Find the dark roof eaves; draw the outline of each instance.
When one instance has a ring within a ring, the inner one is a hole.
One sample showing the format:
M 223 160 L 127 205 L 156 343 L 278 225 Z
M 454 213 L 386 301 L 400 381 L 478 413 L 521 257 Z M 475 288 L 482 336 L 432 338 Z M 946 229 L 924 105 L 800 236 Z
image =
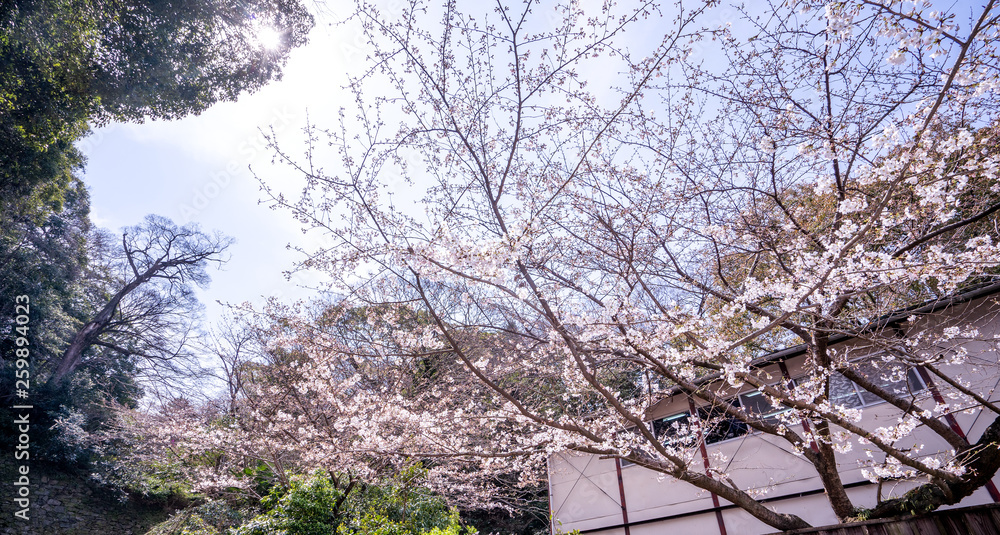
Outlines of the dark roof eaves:
M 856 332 L 852 333 L 839 333 L 829 338 L 828 345 L 833 345 L 854 338 L 860 334 L 901 322 L 916 314 L 931 314 L 952 306 L 964 303 L 1000 292 L 1000 282 L 993 282 L 980 285 L 949 297 L 935 300 L 903 309 L 883 317 L 870 323 Z M 807 345 L 803 343 L 766 354 L 751 362 L 751 367 L 757 368 L 786 360 L 805 353 Z M 722 377 L 723 373 L 715 373 L 698 378 L 694 382 L 698 386 L 718 380 Z M 683 389 L 675 385 L 668 390 L 660 400 L 673 396 Z

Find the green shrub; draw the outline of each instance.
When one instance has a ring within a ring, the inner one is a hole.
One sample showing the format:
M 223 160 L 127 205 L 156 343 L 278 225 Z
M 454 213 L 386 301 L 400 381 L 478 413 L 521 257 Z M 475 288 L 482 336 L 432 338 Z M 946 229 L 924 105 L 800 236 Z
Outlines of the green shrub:
M 254 518 L 235 531 L 235 535 L 449 535 L 472 534 L 476 532 L 461 525 L 457 511 L 448 507 L 444 500 L 417 484 L 426 474 L 418 468 L 411 468 L 395 479 L 378 485 L 351 483 L 339 489 L 328 476 L 317 472 L 307 477 L 293 478 L 288 489 L 277 488 L 261 503 L 266 512 Z
M 186 509 L 178 512 L 165 521 L 152 528 L 146 535 L 222 535 L 231 533 L 230 529 L 240 524 L 244 519 L 244 515 L 224 502 L 218 501 L 211 501 L 202 505 Z
M 307 478 L 293 478 L 287 491 L 277 488 L 261 502 L 267 512 L 252 519 L 235 532 L 239 535 L 333 535 L 338 517 L 336 510 L 339 498 L 343 495 L 341 491 L 333 486 L 328 478 L 315 474 Z

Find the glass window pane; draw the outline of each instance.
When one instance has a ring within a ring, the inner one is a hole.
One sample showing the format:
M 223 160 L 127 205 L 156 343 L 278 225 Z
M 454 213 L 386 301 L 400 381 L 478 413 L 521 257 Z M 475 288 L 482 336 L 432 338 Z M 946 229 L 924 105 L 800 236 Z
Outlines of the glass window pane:
M 748 433 L 748 426 L 743 422 L 726 414 L 720 407 L 703 407 L 698 409 L 700 418 L 702 422 L 705 441 L 708 444 L 719 442 L 744 435 Z M 728 403 L 734 404 L 738 401 L 735 398 Z
M 835 373 L 830 376 L 830 399 L 832 404 L 837 405 L 842 405 L 851 408 L 862 406 L 862 401 L 855 390 L 854 383 L 839 373 Z
M 662 444 L 687 447 L 693 444 L 694 438 L 690 432 L 690 414 L 686 412 L 653 421 L 653 433 Z
M 855 363 L 858 373 L 865 375 L 870 380 L 894 394 L 906 397 L 922 389 L 922 383 L 919 379 L 915 370 L 911 368 L 905 368 L 902 364 L 894 363 L 888 363 L 876 358 L 871 358 Z M 883 399 L 859 387 L 863 399 L 866 405 L 883 402 Z
M 907 372 L 907 381 L 911 392 L 917 392 L 922 390 L 925 388 L 925 384 L 921 378 L 919 373 L 916 368 L 910 368 Z
M 861 390 L 861 396 L 863 401 L 866 406 L 876 404 L 885 401 L 880 397 L 874 394 L 863 389 L 859 389 Z
M 654 434 L 657 438 L 662 439 L 671 436 L 675 436 L 681 430 L 681 426 L 687 426 L 689 421 L 689 413 L 685 412 L 653 421 L 653 426 Z
M 777 407 L 773 406 L 766 396 L 759 391 L 755 391 L 740 395 L 741 402 L 743 407 L 748 413 L 761 416 L 765 419 L 770 420 L 776 419 L 777 415 L 790 409 L 781 406 Z

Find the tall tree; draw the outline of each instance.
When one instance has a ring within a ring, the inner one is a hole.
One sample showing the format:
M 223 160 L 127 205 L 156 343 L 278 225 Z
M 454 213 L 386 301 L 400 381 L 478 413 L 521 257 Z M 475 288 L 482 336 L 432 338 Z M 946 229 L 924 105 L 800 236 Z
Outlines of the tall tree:
M 122 233 L 120 245 L 105 244 L 105 255 L 92 268 L 103 272 L 99 276 L 106 278 L 106 284 L 96 287 L 108 292 L 94 297 L 95 311 L 76 332 L 59 359 L 51 365 L 50 384 L 57 385 L 88 359 L 88 349 L 102 348 L 110 353 L 90 351 L 91 358 L 107 357 L 145 360 L 149 372 L 168 378 L 171 372 L 183 371 L 179 366 L 185 359 L 188 348 L 186 343 L 197 317 L 198 305 L 191 285 L 204 286 L 210 281 L 205 268 L 211 263 L 219 263 L 231 240 L 218 235 L 212 236 L 203 233 L 191 225 L 180 227 L 160 216 L 147 216 L 144 224 L 128 228 Z

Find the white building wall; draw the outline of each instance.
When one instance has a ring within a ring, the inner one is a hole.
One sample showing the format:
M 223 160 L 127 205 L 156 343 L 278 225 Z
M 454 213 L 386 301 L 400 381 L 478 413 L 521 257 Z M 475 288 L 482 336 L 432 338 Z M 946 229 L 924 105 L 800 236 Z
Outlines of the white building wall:
M 726 460 L 720 465 L 741 488 L 767 489 L 764 499 L 808 493 L 814 494 L 767 502 L 775 510 L 796 514 L 814 526 L 836 524 L 837 519 L 822 492 L 822 484 L 812 465 L 792 452 L 789 444 L 780 438 L 754 433 L 708 446 L 709 455 L 722 454 Z M 623 522 L 618 476 L 614 460 L 586 454 L 563 452 L 550 457 L 550 500 L 556 531 L 568 532 L 574 529 L 604 535 L 626 533 L 621 527 L 594 531 L 604 527 L 621 526 Z M 664 533 L 694 535 L 719 533 L 711 493 L 633 464 L 621 469 L 628 518 L 631 535 L 650 535 Z M 987 343 L 969 343 L 967 347 L 972 357 L 957 370 L 981 392 L 991 392 L 991 400 L 1000 399 L 1000 373 L 995 345 Z M 877 487 L 862 476 L 860 463 L 867 459 L 866 448 L 855 441 L 851 450 L 838 456 L 842 480 L 846 485 L 857 484 L 847 490 L 855 506 L 870 507 L 877 503 Z M 776 531 L 739 508 L 728 508 L 721 512 L 729 535 L 750 535 Z M 978 321 L 982 336 L 993 336 L 998 324 L 993 310 L 981 301 L 955 308 L 955 315 L 982 318 Z M 971 442 L 976 441 L 996 416 L 990 412 L 973 411 L 954 415 Z M 861 426 L 868 429 L 895 424 L 899 416 L 898 409 L 886 403 L 864 408 Z M 900 446 L 923 445 L 923 451 L 930 453 L 951 449 L 939 436 L 919 426 Z M 650 420 L 688 411 L 687 397 L 675 396 L 652 408 Z M 881 490 L 883 499 L 901 495 L 923 481 L 886 482 Z M 984 487 L 953 507 L 963 507 L 994 502 Z M 804 357 L 787 360 L 791 376 L 797 376 Z M 775 365 L 769 370 L 776 379 L 782 377 L 779 369 Z M 935 407 L 929 395 L 922 405 L 928 409 Z M 947 396 L 947 387 L 938 379 L 936 386 Z M 1000 475 L 993 482 L 1000 485 Z M 730 504 L 720 499 L 722 507 Z

